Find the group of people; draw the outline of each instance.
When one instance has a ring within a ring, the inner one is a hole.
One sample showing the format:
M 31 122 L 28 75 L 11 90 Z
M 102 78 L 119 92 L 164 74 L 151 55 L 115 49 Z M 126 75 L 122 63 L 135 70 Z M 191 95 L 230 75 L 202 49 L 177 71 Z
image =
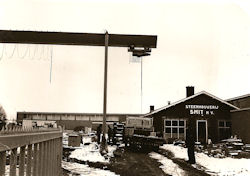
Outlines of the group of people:
M 114 126 L 113 130 L 108 124 L 108 144 L 116 144 L 116 139 L 114 134 L 116 133 L 116 129 Z M 97 128 L 97 143 L 100 144 L 101 140 L 102 128 L 102 124 L 100 124 Z

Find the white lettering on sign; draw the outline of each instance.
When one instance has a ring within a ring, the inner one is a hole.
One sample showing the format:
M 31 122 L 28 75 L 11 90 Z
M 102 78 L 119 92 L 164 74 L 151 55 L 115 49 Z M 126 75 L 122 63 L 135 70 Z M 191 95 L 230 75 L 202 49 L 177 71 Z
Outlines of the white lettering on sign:
M 185 105 L 185 108 L 188 109 L 189 109 L 189 113 L 192 115 L 199 115 L 203 116 L 204 115 L 214 115 L 214 111 L 212 110 L 216 110 L 220 108 L 219 107 L 218 105 Z
M 217 105 L 185 105 L 185 108 L 188 109 L 217 109 L 220 107 Z

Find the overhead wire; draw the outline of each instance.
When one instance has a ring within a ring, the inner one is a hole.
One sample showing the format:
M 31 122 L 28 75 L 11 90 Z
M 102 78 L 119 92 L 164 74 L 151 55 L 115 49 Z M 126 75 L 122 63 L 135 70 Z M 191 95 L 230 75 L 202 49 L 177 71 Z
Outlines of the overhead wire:
M 39 60 L 43 59 L 42 58 L 43 55 L 44 57 L 44 45 L 40 45 L 41 46 L 40 49 L 41 47 L 40 51 L 41 49 L 40 54 L 38 61 Z
M 17 45 L 16 43 L 14 46 L 14 48 L 11 55 L 9 56 L 8 57 L 6 46 L 5 49 L 5 54 L 9 60 L 10 59 L 13 58 Z
M 2 52 L 2 53 L 0 57 L 0 60 L 3 58 L 5 45 L 3 43 Z
M 50 68 L 50 83 L 51 85 L 52 77 L 52 68 L 53 60 L 52 62 L 53 56 L 53 48 L 51 45 L 50 55 L 51 59 Z
M 13 45 L 14 47 L 12 51 L 8 50 L 6 44 L 3 44 L 2 47 L 2 52 L 0 55 L 0 60 L 4 58 L 6 55 L 6 58 L 10 59 L 14 57 L 15 53 L 16 54 L 18 58 L 25 59 L 23 58 L 28 58 L 32 60 L 36 59 L 37 60 L 49 60 L 50 56 L 51 52 L 50 54 L 51 47 L 47 45 L 47 47 L 44 45 L 33 45 L 34 47 L 32 48 L 30 44 L 27 44 L 26 48 L 23 54 L 22 55 L 21 50 L 25 47 L 21 47 L 24 45 L 19 45 L 17 44 Z M 12 53 L 9 55 L 10 51 Z
M 35 59 L 35 55 L 36 55 L 38 49 L 38 45 L 35 45 L 35 47 L 32 58 L 30 59 L 33 60 Z
M 29 49 L 29 45 L 27 45 L 26 49 L 23 56 L 20 56 L 19 50 L 19 46 L 21 45 L 17 46 L 17 53 L 19 58 L 24 59 L 25 58 L 27 54 Z

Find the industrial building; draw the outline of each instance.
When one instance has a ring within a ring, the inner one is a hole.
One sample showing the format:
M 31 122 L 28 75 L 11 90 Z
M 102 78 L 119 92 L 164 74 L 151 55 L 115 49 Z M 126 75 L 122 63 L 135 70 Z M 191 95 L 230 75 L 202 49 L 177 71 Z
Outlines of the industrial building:
M 35 126 L 53 125 L 55 123 L 58 125 L 62 126 L 66 129 L 72 130 L 76 128 L 77 127 L 89 127 L 95 129 L 100 124 L 102 124 L 103 120 L 103 114 L 101 113 L 63 113 L 41 112 L 17 112 L 17 123 L 21 124 L 25 123 L 24 122 L 29 124 Z M 137 117 L 142 115 L 140 114 L 107 114 L 106 118 L 107 124 L 112 124 L 115 122 L 123 122 L 127 119 L 125 118 L 129 116 Z
M 160 132 L 163 137 L 168 141 L 175 139 L 185 139 L 186 135 L 187 123 L 192 119 L 196 123 L 195 127 L 196 135 L 196 142 L 206 143 L 210 138 L 213 143 L 223 139 L 229 138 L 232 134 L 232 123 L 231 116 L 230 112 L 234 110 L 238 110 L 241 109 L 209 93 L 204 91 L 194 94 L 194 87 L 187 87 L 187 97 L 181 100 L 158 109 L 154 110 L 149 113 L 145 114 L 144 117 L 153 117 L 155 131 Z

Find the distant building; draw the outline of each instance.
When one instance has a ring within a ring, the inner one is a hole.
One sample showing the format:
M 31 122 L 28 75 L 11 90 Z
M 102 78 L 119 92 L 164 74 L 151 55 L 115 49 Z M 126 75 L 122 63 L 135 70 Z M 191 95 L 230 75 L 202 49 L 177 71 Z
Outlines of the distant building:
M 150 112 L 150 113 L 144 115 L 144 117 L 152 117 L 154 125 L 155 131 L 160 132 L 165 139 L 171 141 L 174 139 L 186 139 L 186 132 L 187 124 L 191 119 L 195 121 L 196 141 L 204 143 L 210 138 L 213 142 L 217 142 L 222 139 L 229 138 L 232 134 L 232 122 L 231 118 L 230 111 L 235 110 L 239 110 L 239 108 L 219 98 L 204 91 L 194 94 L 194 87 L 187 87 L 187 97 L 181 100 L 163 107 Z
M 232 125 L 232 133 L 236 135 L 244 141 L 242 142 L 249 143 L 250 143 L 250 102 L 250 94 L 245 94 L 247 95 L 244 95 L 225 100 L 241 109 L 231 111 Z
M 29 120 L 30 124 L 37 125 L 42 124 L 46 124 L 54 122 L 58 125 L 65 127 L 65 129 L 69 129 L 73 130 L 77 127 L 90 127 L 96 129 L 98 125 L 102 123 L 103 121 L 103 114 L 101 113 L 70 113 L 40 112 L 17 112 L 17 123 L 21 124 L 25 121 L 26 125 Z M 113 122 L 125 122 L 127 116 L 141 116 L 141 114 L 107 114 L 107 124 L 113 124 Z
M 236 106 L 241 109 L 248 108 L 250 107 L 250 94 L 245 94 L 247 95 L 244 95 L 232 98 L 225 100 L 226 101 L 231 104 L 235 106 Z

